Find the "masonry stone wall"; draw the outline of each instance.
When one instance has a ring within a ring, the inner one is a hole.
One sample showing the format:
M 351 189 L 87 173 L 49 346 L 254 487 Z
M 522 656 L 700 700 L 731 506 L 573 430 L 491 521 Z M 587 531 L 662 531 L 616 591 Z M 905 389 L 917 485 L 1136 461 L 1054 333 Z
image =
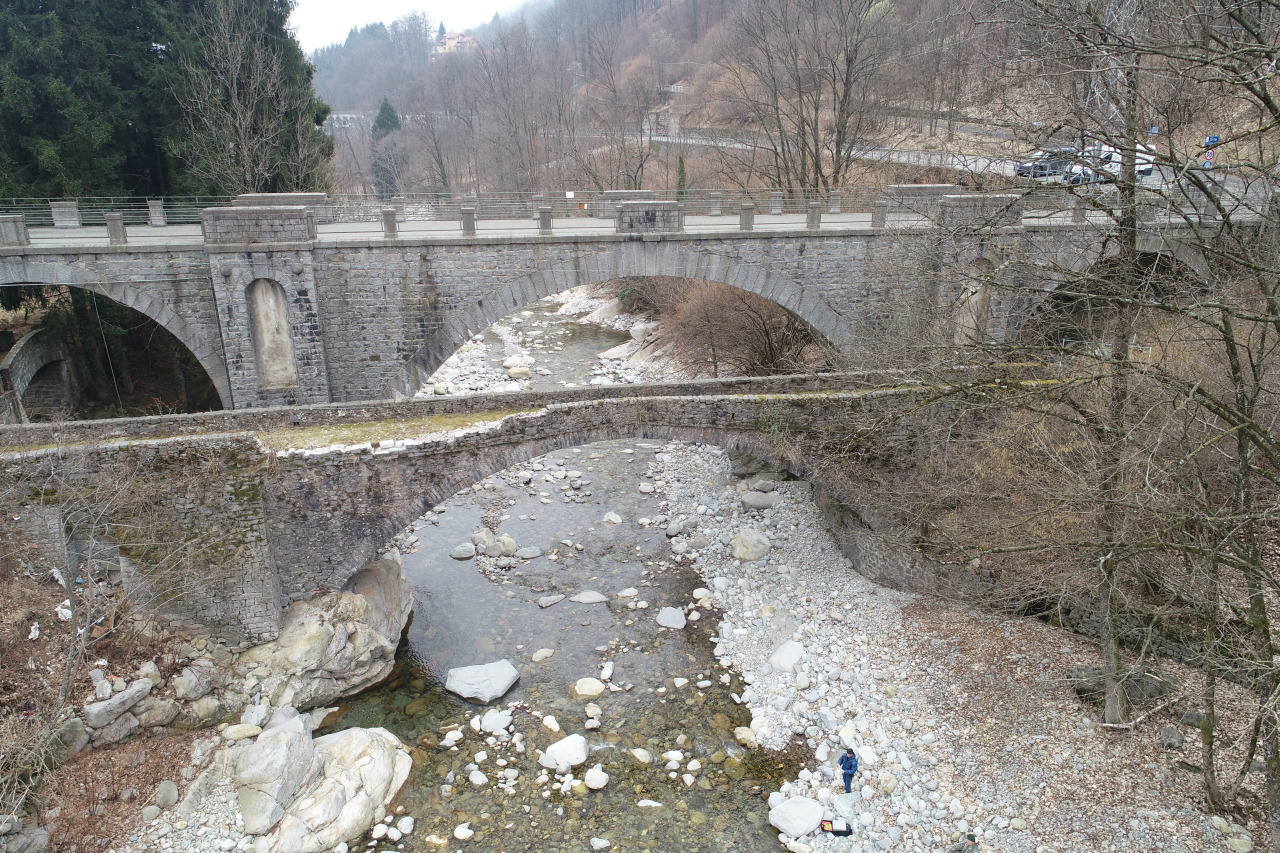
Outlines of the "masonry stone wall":
M 830 228 L 817 233 L 776 231 L 528 237 L 338 236 L 316 234 L 313 215 L 304 207 L 238 207 L 204 211 L 204 242 L 99 247 L 71 253 L 30 246 L 0 247 L 0 284 L 63 284 L 92 289 L 150 316 L 177 336 L 206 368 L 227 409 L 367 400 L 410 394 L 471 335 L 540 298 L 577 286 L 625 277 L 658 275 L 720 282 L 762 295 L 801 317 L 838 349 L 852 353 L 857 342 L 909 305 L 921 305 L 944 316 L 958 305 L 971 306 L 972 262 L 986 258 L 999 279 L 981 304 L 994 306 L 985 321 L 987 335 L 998 340 L 1014 332 L 1054 284 L 1045 266 L 1060 261 L 1068 271 L 1085 269 L 1109 251 L 1105 225 L 1047 223 L 982 228 L 983 217 L 1010 214 L 1003 202 L 932 194 L 928 203 L 947 204 L 952 220 L 964 213 L 963 227 Z M 259 277 L 275 281 L 286 291 L 298 385 L 283 389 L 259 380 L 245 300 L 245 288 Z
M 805 447 L 834 430 L 848 429 L 906 405 L 919 392 L 908 390 L 830 393 L 826 394 L 628 398 L 553 405 L 534 414 L 516 415 L 489 429 L 420 444 L 280 456 L 265 453 L 252 434 L 231 437 L 221 434 L 157 440 L 150 439 L 0 454 L 0 462 L 17 481 L 46 482 L 47 467 L 56 461 L 64 476 L 84 482 L 137 482 L 149 497 L 154 521 L 170 542 L 198 541 L 198 560 L 182 578 L 181 594 L 169 605 L 227 635 L 262 638 L 278 630 L 280 613 L 288 603 L 323 589 L 339 588 L 389 539 L 429 507 L 496 472 L 543 453 L 594 442 L 627 437 L 697 441 L 771 459 L 781 452 L 771 437 L 786 433 L 791 450 L 780 461 L 801 476 L 815 476 L 804 467 Z M 927 566 L 908 556 L 896 556 L 885 546 L 873 554 L 866 548 L 851 551 L 856 563 L 865 563 L 881 582 L 927 587 Z M 48 536 L 48 524 L 20 528 L 14 521 L 50 509 L 46 501 L 32 502 L 30 490 L 19 488 L 0 496 L 4 535 Z M 172 588 L 172 578 L 158 576 L 156 595 Z M 855 510 L 844 520 L 870 518 L 866 510 Z M 145 571 L 146 553 L 131 556 Z
M 0 360 L 0 390 L 14 391 L 20 401 L 39 371 L 47 365 L 65 360 L 69 355 L 65 342 L 38 327 L 24 335 Z
M 310 209 L 300 206 L 263 206 L 259 207 L 240 207 L 208 208 L 201 213 L 201 224 L 205 242 L 213 244 L 290 243 L 311 241 L 317 237 L 315 216 Z

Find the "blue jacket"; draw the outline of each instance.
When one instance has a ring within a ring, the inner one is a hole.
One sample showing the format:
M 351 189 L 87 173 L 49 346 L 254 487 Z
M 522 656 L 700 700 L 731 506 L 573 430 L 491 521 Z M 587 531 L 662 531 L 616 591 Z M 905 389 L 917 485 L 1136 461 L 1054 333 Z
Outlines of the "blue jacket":
M 858 770 L 858 762 L 855 754 L 842 753 L 838 761 L 838 764 L 845 774 L 854 775 Z

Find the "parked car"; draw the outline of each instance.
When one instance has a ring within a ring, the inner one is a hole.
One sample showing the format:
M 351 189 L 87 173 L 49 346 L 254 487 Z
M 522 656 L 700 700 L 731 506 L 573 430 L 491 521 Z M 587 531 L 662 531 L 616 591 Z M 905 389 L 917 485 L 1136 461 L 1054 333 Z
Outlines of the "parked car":
M 1097 145 L 1086 149 L 1080 154 L 1077 162 L 1070 166 L 1064 176 L 1065 182 L 1071 184 L 1083 184 L 1117 180 L 1120 176 L 1122 161 L 1122 153 L 1111 145 Z M 1153 173 L 1154 169 L 1155 150 L 1140 143 L 1136 146 L 1135 157 L 1135 171 L 1138 178 L 1150 177 Z
M 1045 179 L 1062 176 L 1066 174 L 1078 152 L 1074 149 L 1067 148 L 1033 152 L 1031 160 L 1018 164 L 1015 168 L 1015 174 L 1019 177 L 1038 179 Z

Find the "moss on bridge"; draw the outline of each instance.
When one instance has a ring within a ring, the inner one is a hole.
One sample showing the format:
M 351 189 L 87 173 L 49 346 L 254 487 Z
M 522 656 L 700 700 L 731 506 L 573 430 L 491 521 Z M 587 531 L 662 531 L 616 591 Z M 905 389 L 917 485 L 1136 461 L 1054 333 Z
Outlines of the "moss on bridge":
M 512 415 L 536 412 L 540 409 L 526 408 L 462 413 L 452 413 L 430 416 L 278 429 L 262 432 L 257 435 L 266 447 L 274 451 L 312 449 L 338 445 L 356 445 L 368 442 L 420 439 L 500 421 Z

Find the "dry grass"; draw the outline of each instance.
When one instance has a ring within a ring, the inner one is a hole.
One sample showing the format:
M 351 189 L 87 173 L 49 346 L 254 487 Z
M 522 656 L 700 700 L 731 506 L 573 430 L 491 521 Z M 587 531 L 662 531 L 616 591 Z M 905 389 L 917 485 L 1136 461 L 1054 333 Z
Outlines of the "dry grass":
M 485 412 L 449 414 L 410 419 L 386 420 L 301 428 L 288 428 L 259 433 L 259 438 L 270 450 L 313 449 L 339 444 L 354 445 L 369 442 L 426 438 L 501 420 L 512 415 L 533 412 L 537 409 L 513 409 Z

